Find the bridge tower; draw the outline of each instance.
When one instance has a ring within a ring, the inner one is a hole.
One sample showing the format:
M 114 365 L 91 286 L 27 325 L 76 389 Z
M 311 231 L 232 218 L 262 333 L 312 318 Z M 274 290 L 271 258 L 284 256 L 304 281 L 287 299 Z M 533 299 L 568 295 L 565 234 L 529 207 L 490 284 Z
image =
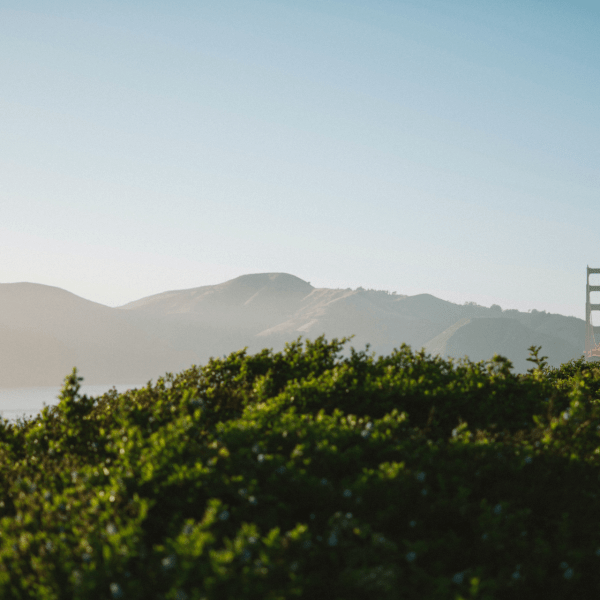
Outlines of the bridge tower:
M 586 325 L 585 348 L 585 358 L 588 360 L 596 360 L 600 359 L 600 344 L 595 343 L 594 328 L 592 321 L 592 311 L 600 311 L 600 304 L 592 304 L 590 300 L 590 292 L 600 292 L 600 285 L 590 285 L 589 278 L 591 274 L 600 274 L 600 268 L 590 268 L 588 265 L 587 270 L 586 299 Z

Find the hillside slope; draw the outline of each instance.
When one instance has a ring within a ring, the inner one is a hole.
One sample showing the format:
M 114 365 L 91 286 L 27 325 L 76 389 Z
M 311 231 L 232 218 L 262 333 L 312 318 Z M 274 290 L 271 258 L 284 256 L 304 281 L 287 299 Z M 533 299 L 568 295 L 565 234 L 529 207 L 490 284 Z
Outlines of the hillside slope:
M 543 355 L 548 356 L 548 363 L 553 366 L 558 366 L 581 354 L 576 347 L 563 339 L 529 328 L 515 319 L 505 319 L 477 317 L 471 319 L 463 318 L 427 343 L 425 347 L 428 352 L 446 357 L 462 357 L 466 356 L 475 361 L 490 359 L 495 353 L 511 359 L 516 372 L 524 372 L 532 366 L 527 361 L 528 353 L 527 349 L 532 345 L 542 346 Z
M 299 278 L 285 273 L 261 273 L 245 275 L 217 285 L 165 292 L 141 299 L 118 308 L 111 308 L 86 300 L 59 288 L 31 283 L 0 284 L 0 387 L 57 385 L 74 365 L 89 384 L 141 383 L 170 371 L 176 371 L 246 347 L 252 352 L 268 347 L 278 350 L 299 337 L 314 339 L 322 335 L 339 338 L 354 335 L 352 345 L 360 350 L 370 343 L 371 350 L 381 355 L 389 353 L 403 343 L 443 356 L 488 359 L 497 353 L 507 356 L 519 372 L 527 369 L 527 347 L 542 344 L 542 353 L 549 356 L 549 364 L 556 365 L 581 355 L 584 327 L 582 319 L 533 311 L 529 313 L 488 308 L 471 304 L 459 305 L 426 294 L 403 296 L 382 291 L 316 288 Z
M 192 351 L 204 362 L 211 356 L 219 356 L 246 346 L 253 352 L 268 346 L 277 350 L 300 336 L 311 339 L 324 335 L 330 338 L 354 335 L 352 346 L 363 349 L 367 343 L 378 354 L 387 354 L 404 342 L 418 349 L 424 347 L 431 353 L 458 358 L 467 355 L 473 359 L 489 359 L 495 354 L 507 355 L 519 372 L 530 367 L 526 360 L 530 345 L 542 345 L 543 352 L 554 366 L 582 354 L 584 322 L 580 319 L 534 311 L 527 313 L 468 304 L 458 305 L 427 294 L 404 296 L 376 290 L 315 288 L 298 278 L 284 273 L 262 273 L 242 276 L 219 285 L 169 292 L 142 299 L 124 306 L 132 322 L 180 349 Z
M 0 284 L 0 387 L 59 385 L 73 366 L 77 366 L 87 383 L 135 383 L 147 381 L 168 370 L 176 370 L 187 366 L 197 358 L 193 355 L 174 348 L 162 340 L 156 339 L 127 320 L 121 311 L 89 301 L 56 287 L 27 283 Z

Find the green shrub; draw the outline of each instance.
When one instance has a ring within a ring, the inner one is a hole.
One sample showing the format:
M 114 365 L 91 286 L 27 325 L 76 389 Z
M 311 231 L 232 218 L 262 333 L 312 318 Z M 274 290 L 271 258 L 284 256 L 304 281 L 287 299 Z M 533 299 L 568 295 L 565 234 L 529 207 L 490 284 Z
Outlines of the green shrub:
M 600 595 L 600 370 L 580 359 L 550 370 L 532 347 L 533 367 L 527 375 L 514 375 L 507 360 L 497 356 L 489 362 L 448 361 L 403 347 L 384 358 L 353 350 L 343 356 L 344 341 L 319 339 L 313 342 L 294 342 L 279 354 L 266 350 L 251 356 L 242 351 L 120 395 L 113 391 L 97 399 L 81 395 L 76 370 L 67 378 L 58 404 L 30 420 L 0 421 L 0 597 L 20 599 L 282 599 L 563 598 L 592 598 Z

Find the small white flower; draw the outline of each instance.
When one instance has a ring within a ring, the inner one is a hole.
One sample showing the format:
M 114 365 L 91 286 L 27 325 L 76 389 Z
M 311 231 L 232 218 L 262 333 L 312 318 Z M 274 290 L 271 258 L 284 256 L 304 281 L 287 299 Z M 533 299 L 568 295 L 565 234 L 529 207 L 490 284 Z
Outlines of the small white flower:
M 563 576 L 564 574 L 565 579 L 569 580 L 573 577 L 574 573 L 573 569 L 570 567 L 565 570 Z
M 464 578 L 464 574 L 461 572 L 457 573 L 452 577 L 452 579 L 453 583 L 457 584 L 461 584 L 462 583 Z
M 531 456 L 527 456 L 525 459 L 525 463 L 527 464 L 531 464 L 532 460 L 532 457 Z
M 229 517 L 229 511 L 225 510 L 220 513 L 219 518 L 224 521 L 228 519 Z
M 498 503 L 494 508 L 493 510 L 494 514 L 500 514 L 502 511 L 502 507 L 500 503 Z
M 345 498 L 349 498 L 353 495 L 352 494 L 351 490 L 347 489 L 345 491 L 344 489 L 343 495 Z
M 413 551 L 412 551 L 406 554 L 406 560 L 409 562 L 413 562 L 416 558 L 416 553 Z
M 328 544 L 331 546 L 336 546 L 338 542 L 337 535 L 333 532 L 332 532 L 328 540 Z
M 109 588 L 113 598 L 117 599 L 122 597 L 123 593 L 121 588 L 119 584 L 114 582 L 110 584 Z
M 419 482 L 423 482 L 425 480 L 426 476 L 427 475 L 423 472 L 419 472 L 416 477 Z

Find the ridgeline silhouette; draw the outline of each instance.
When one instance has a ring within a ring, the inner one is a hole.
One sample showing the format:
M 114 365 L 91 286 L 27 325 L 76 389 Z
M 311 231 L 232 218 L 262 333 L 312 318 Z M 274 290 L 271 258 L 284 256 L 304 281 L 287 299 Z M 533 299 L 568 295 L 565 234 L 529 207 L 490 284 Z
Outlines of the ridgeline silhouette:
M 354 335 L 352 345 L 359 350 L 369 344 L 372 351 L 384 356 L 405 342 L 417 350 L 423 347 L 430 353 L 459 358 L 468 355 L 472 361 L 489 359 L 496 353 L 512 360 L 516 372 L 527 371 L 527 347 L 541 345 L 550 365 L 557 366 L 581 355 L 585 326 L 583 319 L 535 311 L 527 313 L 471 304 L 459 305 L 425 294 L 406 296 L 376 290 L 315 288 L 298 277 L 283 272 L 245 275 L 217 285 L 165 292 L 113 308 L 86 300 L 59 288 L 31 283 L 0 284 L 0 387 L 58 385 L 74 365 L 89 384 L 111 384 L 141 382 L 156 378 L 166 372 L 174 372 L 245 347 L 254 352 L 266 347 L 281 350 L 285 343 L 300 337 L 314 339 L 323 334 L 328 338 Z

